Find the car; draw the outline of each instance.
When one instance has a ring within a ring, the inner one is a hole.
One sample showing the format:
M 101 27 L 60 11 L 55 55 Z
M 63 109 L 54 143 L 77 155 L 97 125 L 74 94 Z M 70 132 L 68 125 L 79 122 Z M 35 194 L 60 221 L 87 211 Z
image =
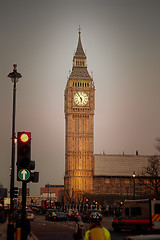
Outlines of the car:
M 81 214 L 77 211 L 74 211 L 72 217 L 73 221 L 76 221 L 78 216 Z
M 88 223 L 86 222 L 90 222 L 92 214 L 97 213 L 98 217 L 100 220 L 101 222 L 103 218 L 103 216 L 100 210 L 95 209 L 93 210 L 89 210 L 82 213 L 84 214 L 80 217 L 82 217 L 82 221 Z
M 56 209 L 52 209 L 51 218 L 52 221 L 56 219 L 56 213 L 59 211 Z
M 55 214 L 52 219 L 52 220 L 61 221 L 66 221 L 67 219 L 67 217 L 65 213 L 63 212 L 55 212 Z
M 80 217 L 82 217 L 82 221 L 85 222 L 90 222 L 90 217 L 89 219 L 90 211 L 84 211 L 82 216 Z
M 79 214 L 77 210 L 70 209 L 68 213 L 67 214 L 67 219 L 70 220 L 74 220 L 74 222 L 77 218 Z
M 90 222 L 91 218 L 94 213 L 96 213 L 100 221 L 102 221 L 103 217 L 103 216 L 100 211 L 101 210 L 93 209 L 95 210 L 90 210 L 83 213 L 82 217 L 82 221 L 85 222 Z
M 92 216 L 92 215 L 96 214 L 96 215 L 100 222 L 101 220 L 102 222 L 103 215 L 102 215 L 100 210 L 94 209 L 95 210 L 91 210 L 90 213 L 89 217 L 91 220 Z
M 52 219 L 52 215 L 53 209 L 47 209 L 45 215 L 45 220 L 51 220 Z
M 149 234 L 147 235 L 142 235 L 128 236 L 123 239 L 125 240 L 160 240 L 160 234 Z
M 32 222 L 35 218 L 35 215 L 32 210 L 27 209 L 26 212 L 26 218 L 32 220 Z

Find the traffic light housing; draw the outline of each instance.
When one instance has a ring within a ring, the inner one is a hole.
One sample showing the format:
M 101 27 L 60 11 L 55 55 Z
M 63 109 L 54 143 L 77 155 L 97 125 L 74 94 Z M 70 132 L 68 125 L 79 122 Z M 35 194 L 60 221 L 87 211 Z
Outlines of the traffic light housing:
M 39 172 L 34 172 L 32 173 L 31 171 L 30 181 L 35 182 L 33 183 L 37 183 L 39 180 Z
M 30 179 L 30 170 L 32 170 L 31 167 L 33 161 L 31 161 L 31 133 L 29 132 L 18 132 L 17 152 L 17 179 L 18 181 L 22 181 L 25 180 L 25 181 Z M 23 178 L 22 179 L 20 174 L 22 174 Z M 35 164 L 34 165 L 35 167 Z
M 28 182 L 33 181 L 31 182 L 37 183 L 39 180 L 39 172 L 32 172 L 30 171 L 35 169 L 35 161 L 32 161 L 31 158 L 31 133 L 29 132 L 18 132 L 17 153 L 17 181 L 24 181 Z
M 14 187 L 14 198 L 18 198 L 18 187 Z

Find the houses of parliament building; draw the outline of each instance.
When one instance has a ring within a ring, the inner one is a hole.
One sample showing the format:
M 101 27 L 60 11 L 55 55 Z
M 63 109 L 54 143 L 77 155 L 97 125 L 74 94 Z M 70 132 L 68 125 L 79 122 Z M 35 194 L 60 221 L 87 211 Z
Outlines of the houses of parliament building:
M 119 155 L 94 154 L 94 125 L 95 103 L 95 86 L 92 78 L 88 72 L 87 67 L 86 55 L 82 47 L 81 32 L 79 28 L 78 44 L 73 59 L 73 63 L 72 70 L 67 81 L 64 93 L 65 130 L 65 165 L 64 188 L 64 199 L 65 203 L 72 201 L 76 203 L 86 197 L 94 199 L 101 199 L 101 201 L 111 200 L 121 198 L 129 198 L 147 196 L 151 194 L 150 190 L 139 183 L 138 177 L 143 170 L 144 166 L 148 166 L 148 161 L 151 156 L 140 156 L 137 150 L 134 155 L 127 155 L 123 154 Z

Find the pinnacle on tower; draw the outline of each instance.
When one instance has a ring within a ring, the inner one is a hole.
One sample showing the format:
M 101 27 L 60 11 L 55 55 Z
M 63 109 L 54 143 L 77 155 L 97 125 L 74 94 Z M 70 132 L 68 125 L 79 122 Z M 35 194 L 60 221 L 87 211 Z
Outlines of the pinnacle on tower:
M 77 47 L 74 57 L 77 58 L 86 58 L 86 56 L 83 49 L 81 41 L 81 33 L 80 29 L 81 31 L 80 25 L 78 29 L 80 31 L 78 32 L 79 34 L 78 44 Z

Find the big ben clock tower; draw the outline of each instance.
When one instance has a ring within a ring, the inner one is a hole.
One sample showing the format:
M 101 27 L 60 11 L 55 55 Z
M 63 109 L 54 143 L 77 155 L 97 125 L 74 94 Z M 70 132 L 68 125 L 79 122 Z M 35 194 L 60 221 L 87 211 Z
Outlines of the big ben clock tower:
M 65 202 L 68 202 L 71 198 L 75 203 L 79 197 L 87 193 L 91 194 L 93 189 L 93 170 L 94 148 L 94 120 L 95 98 L 95 88 L 93 80 L 89 74 L 87 69 L 86 56 L 83 49 L 81 41 L 81 32 L 79 27 L 79 35 L 77 48 L 73 58 L 73 64 L 72 71 L 68 79 L 65 90 L 65 157 L 65 161 L 64 194 L 65 198 Z

